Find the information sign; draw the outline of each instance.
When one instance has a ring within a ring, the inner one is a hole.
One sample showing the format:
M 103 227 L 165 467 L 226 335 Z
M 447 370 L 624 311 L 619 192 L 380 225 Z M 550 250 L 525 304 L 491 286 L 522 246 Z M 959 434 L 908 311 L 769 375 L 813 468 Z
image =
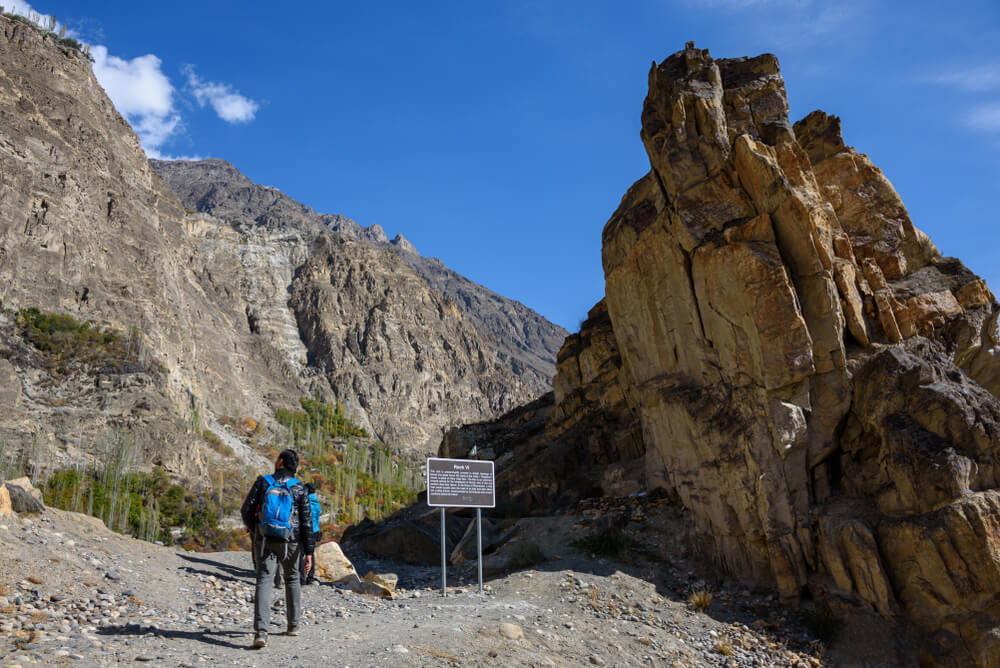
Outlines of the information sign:
M 432 458 L 427 458 L 427 504 L 433 507 L 460 507 L 495 508 L 494 465 L 493 461 Z

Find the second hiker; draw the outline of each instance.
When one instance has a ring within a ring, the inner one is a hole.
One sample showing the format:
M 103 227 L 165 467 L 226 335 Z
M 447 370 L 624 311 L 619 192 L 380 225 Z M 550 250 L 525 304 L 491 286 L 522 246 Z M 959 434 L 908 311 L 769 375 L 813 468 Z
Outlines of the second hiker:
M 321 509 L 320 504 L 315 486 L 310 483 L 304 485 L 308 496 L 312 517 L 312 526 L 311 528 L 314 546 L 318 544 L 321 538 L 320 521 Z M 300 553 L 300 561 L 299 565 L 300 579 L 302 585 L 317 583 L 315 564 L 310 568 L 305 566 L 304 559 L 304 553 Z
M 306 570 L 311 570 L 314 546 L 313 523 L 309 499 L 304 485 L 293 477 L 298 467 L 298 454 L 293 450 L 284 450 L 277 457 L 274 474 L 258 477 L 244 500 L 241 510 L 243 522 L 255 537 L 253 546 L 257 561 L 254 626 L 255 634 L 253 646 L 262 649 L 267 643 L 274 579 L 280 567 L 284 576 L 288 635 L 298 635 L 301 610 L 301 595 L 299 571 L 299 556 L 303 554 L 303 565 Z

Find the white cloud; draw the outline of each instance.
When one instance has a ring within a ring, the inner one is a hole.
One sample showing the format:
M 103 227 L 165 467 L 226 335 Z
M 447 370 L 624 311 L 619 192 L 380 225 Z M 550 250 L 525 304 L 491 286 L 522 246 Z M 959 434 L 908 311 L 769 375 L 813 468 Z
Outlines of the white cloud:
M 230 85 L 221 83 L 204 81 L 196 74 L 193 65 L 186 65 L 183 70 L 187 76 L 188 84 L 199 106 L 204 107 L 209 103 L 220 118 L 230 123 L 245 123 L 253 120 L 259 107 L 258 103 L 234 91 Z
M 988 63 L 975 68 L 940 74 L 927 79 L 928 82 L 952 86 L 967 92 L 979 92 L 992 90 L 1000 88 L 1000 63 Z
M 48 20 L 49 16 L 35 10 L 29 3 L 20 0 L 7 0 L 1 3 L 5 12 L 17 14 L 30 19 L 43 26 Z
M 91 54 L 94 59 L 93 72 L 121 114 L 128 120 L 138 135 L 147 154 L 153 156 L 174 135 L 182 129 L 181 115 L 175 110 L 173 101 L 174 89 L 168 78 L 161 70 L 161 60 L 152 53 L 128 60 L 109 55 L 106 47 L 98 45 L 92 49 Z
M 1000 103 L 987 103 L 975 107 L 969 114 L 966 119 L 968 124 L 975 129 L 984 131 L 995 132 L 1000 132 Z

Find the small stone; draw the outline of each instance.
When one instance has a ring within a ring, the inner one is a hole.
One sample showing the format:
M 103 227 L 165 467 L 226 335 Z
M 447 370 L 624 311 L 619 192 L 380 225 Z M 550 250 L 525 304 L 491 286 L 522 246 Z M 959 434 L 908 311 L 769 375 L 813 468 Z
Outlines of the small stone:
M 588 659 L 591 664 L 599 666 L 603 666 L 607 664 L 602 658 L 596 655 L 591 655 Z
M 517 640 L 523 638 L 524 634 L 522 628 L 518 625 L 507 622 L 501 622 L 499 625 L 499 632 L 501 636 L 510 640 Z
M 121 574 L 116 570 L 110 570 L 105 573 L 106 578 L 113 581 L 117 581 L 121 579 Z
M 155 656 L 148 654 L 142 654 L 135 657 L 135 660 L 141 662 L 150 662 L 156 660 Z

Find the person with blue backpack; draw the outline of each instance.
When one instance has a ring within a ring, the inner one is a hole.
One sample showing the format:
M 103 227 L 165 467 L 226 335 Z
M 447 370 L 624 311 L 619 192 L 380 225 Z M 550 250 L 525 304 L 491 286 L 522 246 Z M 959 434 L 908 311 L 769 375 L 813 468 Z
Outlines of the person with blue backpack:
M 321 508 L 315 486 L 310 483 L 306 483 L 305 488 L 309 499 L 312 518 L 312 524 L 313 540 L 314 546 L 318 544 L 321 537 L 320 520 Z M 304 553 L 300 551 L 300 580 L 302 585 L 313 584 L 319 582 L 315 576 L 315 567 L 306 568 L 304 562 Z
M 273 474 L 258 477 L 246 497 L 241 508 L 242 520 L 254 538 L 252 547 L 257 558 L 253 647 L 258 649 L 266 646 L 269 626 L 274 581 L 280 567 L 284 574 L 287 632 L 291 636 L 298 636 L 301 611 L 300 553 L 305 571 L 311 570 L 314 549 L 313 522 L 311 507 L 306 488 L 294 475 L 298 467 L 298 454 L 293 450 L 284 450 L 278 456 Z

